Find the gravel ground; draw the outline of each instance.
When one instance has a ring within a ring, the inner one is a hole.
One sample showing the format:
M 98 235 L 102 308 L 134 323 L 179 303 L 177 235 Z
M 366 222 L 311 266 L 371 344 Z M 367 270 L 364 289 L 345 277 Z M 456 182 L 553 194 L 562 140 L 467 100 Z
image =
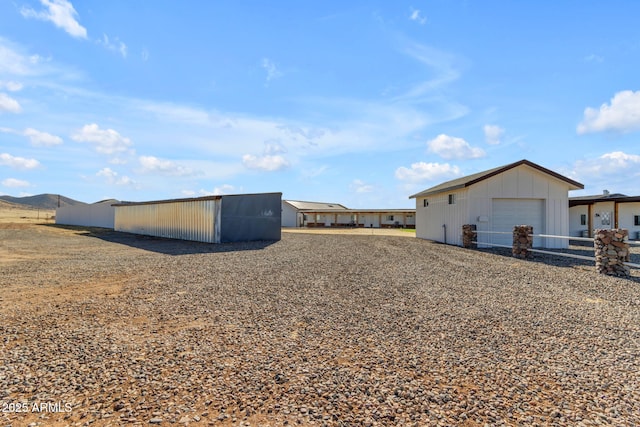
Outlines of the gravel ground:
M 215 245 L 166 240 L 95 230 L 87 232 L 50 226 L 10 227 L 0 227 L 0 404 L 0 426 L 101 425 L 366 425 L 543 426 L 640 425 L 640 275 L 637 269 L 629 280 L 602 276 L 591 266 L 555 257 L 520 260 L 487 251 L 468 250 L 405 237 L 301 234 L 283 233 L 282 241 Z

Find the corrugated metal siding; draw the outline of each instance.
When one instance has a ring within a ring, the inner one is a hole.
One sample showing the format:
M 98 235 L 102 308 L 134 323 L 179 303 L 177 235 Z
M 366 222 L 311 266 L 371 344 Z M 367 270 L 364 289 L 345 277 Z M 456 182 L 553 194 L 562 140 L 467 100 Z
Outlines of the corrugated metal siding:
M 115 230 L 119 231 L 152 236 L 197 241 L 211 243 L 219 243 L 220 239 L 219 226 L 219 211 L 220 199 L 214 200 L 202 200 L 167 202 L 152 204 L 121 205 L 116 208 L 115 219 Z
M 97 203 L 99 204 L 67 206 L 61 207 L 56 209 L 56 224 L 83 226 L 108 228 L 113 229 L 114 225 L 115 208 L 109 203 Z

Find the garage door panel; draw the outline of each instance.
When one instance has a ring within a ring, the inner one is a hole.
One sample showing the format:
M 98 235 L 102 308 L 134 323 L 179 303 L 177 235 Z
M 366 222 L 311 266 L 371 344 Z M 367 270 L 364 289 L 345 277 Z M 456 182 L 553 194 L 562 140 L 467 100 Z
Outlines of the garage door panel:
M 512 232 L 515 225 L 529 225 L 533 226 L 534 234 L 540 234 L 544 232 L 544 199 L 492 199 L 492 231 L 508 232 Z M 506 234 L 498 234 L 496 235 L 491 235 L 494 243 L 512 246 L 512 235 Z M 534 238 L 533 246 L 538 247 L 544 246 L 541 238 Z

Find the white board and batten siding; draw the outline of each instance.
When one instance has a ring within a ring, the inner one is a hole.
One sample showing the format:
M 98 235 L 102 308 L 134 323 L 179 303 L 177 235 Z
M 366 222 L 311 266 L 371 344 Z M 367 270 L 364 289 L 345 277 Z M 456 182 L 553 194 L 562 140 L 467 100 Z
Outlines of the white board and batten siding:
M 461 235 L 462 231 L 462 225 L 469 223 L 468 209 L 468 191 L 464 189 L 437 194 L 426 197 L 428 205 L 424 206 L 424 198 L 417 199 L 416 210 L 416 237 L 426 239 L 457 245 L 462 245 Z M 449 194 L 453 195 L 453 203 L 449 205 Z M 422 214 L 426 211 L 426 215 Z
M 572 189 L 569 183 L 541 171 L 526 164 L 519 165 L 483 179 L 462 188 L 424 196 L 416 196 L 416 237 L 444 242 L 444 225 L 446 225 L 446 243 L 458 245 L 462 244 L 461 230 L 464 224 L 475 224 L 478 231 L 489 231 L 512 232 L 515 225 L 533 225 L 535 234 L 568 235 L 569 229 L 568 206 L 568 191 Z M 478 233 L 478 242 L 512 245 L 511 235 L 491 235 Z M 568 241 L 561 239 L 546 239 L 536 238 L 533 246 L 552 248 L 564 248 L 568 246 Z M 424 207 L 424 199 L 428 200 L 428 206 Z M 454 198 L 451 204 L 449 195 Z

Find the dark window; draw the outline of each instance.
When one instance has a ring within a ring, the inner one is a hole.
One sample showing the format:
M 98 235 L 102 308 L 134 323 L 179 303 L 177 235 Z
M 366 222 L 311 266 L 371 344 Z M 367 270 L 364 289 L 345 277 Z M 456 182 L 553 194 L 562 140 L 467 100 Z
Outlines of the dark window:
M 580 219 L 580 224 L 582 225 L 586 225 L 586 220 L 587 215 L 585 214 L 581 214 Z
M 426 207 L 429 205 L 428 199 L 424 199 L 423 202 L 423 206 Z
M 634 225 L 636 226 L 640 226 L 640 215 L 634 215 Z
M 449 194 L 448 197 L 448 204 L 455 204 L 455 195 L 453 194 Z

